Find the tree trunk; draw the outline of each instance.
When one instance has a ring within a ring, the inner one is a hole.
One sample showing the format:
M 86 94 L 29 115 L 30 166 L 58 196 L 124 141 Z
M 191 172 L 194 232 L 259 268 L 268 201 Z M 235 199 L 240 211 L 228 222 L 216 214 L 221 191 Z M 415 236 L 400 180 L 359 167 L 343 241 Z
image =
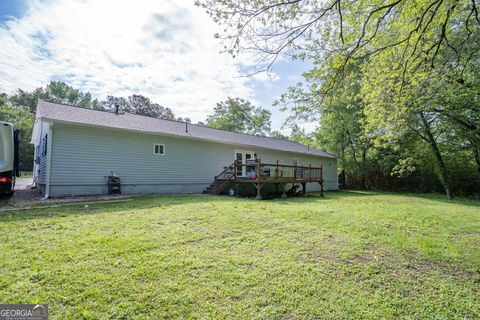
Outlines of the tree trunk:
M 366 168 L 366 159 L 367 149 L 365 146 L 362 151 L 362 169 L 361 167 L 362 173 L 361 171 L 362 179 L 362 189 L 367 189 L 367 185 Z
M 471 143 L 473 147 L 473 151 L 474 153 L 475 159 L 477 166 L 477 170 L 480 174 L 480 148 L 474 144 L 473 140 Z
M 342 170 L 340 174 L 339 175 L 339 182 L 341 185 L 342 189 L 346 188 L 347 180 L 346 181 L 345 165 L 346 161 L 345 160 L 345 147 L 343 143 L 342 142 L 341 151 L 341 160 Z
M 450 181 L 448 176 L 448 172 L 442 155 L 439 149 L 428 122 L 425 118 L 423 111 L 419 113 L 424 126 L 424 130 L 426 135 L 427 135 L 427 139 L 426 139 L 429 143 L 431 147 L 437 163 L 439 168 L 439 172 L 440 178 L 444 186 L 446 194 L 448 199 L 452 199 L 453 197 L 451 190 Z

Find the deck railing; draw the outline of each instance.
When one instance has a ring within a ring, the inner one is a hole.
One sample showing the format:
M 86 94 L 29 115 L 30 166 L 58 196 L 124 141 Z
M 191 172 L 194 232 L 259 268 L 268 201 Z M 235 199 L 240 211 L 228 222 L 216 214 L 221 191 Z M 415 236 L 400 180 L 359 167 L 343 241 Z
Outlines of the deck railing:
M 259 182 L 270 182 L 286 180 L 294 182 L 318 182 L 323 180 L 323 167 L 314 167 L 309 164 L 308 166 L 296 165 L 297 164 L 291 165 L 281 164 L 277 161 L 276 163 L 262 163 L 260 159 L 256 159 L 246 164 L 235 162 L 230 168 L 233 166 L 233 172 L 232 177 L 236 180 L 251 180 Z
M 218 175 L 214 177 L 214 180 L 229 180 L 233 178 L 234 178 L 234 168 L 235 162 L 230 165 L 223 168 L 225 169 Z
M 286 188 L 288 184 L 295 183 L 301 183 L 305 195 L 307 183 L 312 182 L 320 183 L 321 188 L 320 193 L 323 197 L 323 167 L 314 167 L 310 164 L 305 166 L 294 164 L 292 165 L 280 164 L 278 160 L 276 163 L 262 163 L 260 159 L 249 159 L 245 165 L 239 161 L 235 161 L 230 165 L 225 167 L 221 173 L 214 177 L 214 182 L 209 188 L 210 192 L 217 194 L 232 184 L 238 189 L 239 184 L 252 183 L 255 187 L 257 191 L 256 199 L 261 199 L 261 191 L 264 184 L 269 183 L 274 183 L 277 190 L 279 186 L 283 186 L 283 196 L 286 196 Z

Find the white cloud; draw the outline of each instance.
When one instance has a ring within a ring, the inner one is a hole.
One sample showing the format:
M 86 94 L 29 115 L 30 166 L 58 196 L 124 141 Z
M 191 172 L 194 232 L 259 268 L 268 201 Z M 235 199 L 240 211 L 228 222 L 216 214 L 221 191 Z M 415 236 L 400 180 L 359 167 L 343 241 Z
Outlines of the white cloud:
M 0 27 L 0 91 L 12 92 L 18 88 L 31 89 L 44 85 L 51 80 L 61 80 L 101 98 L 107 95 L 123 96 L 138 93 L 151 97 L 155 101 L 174 110 L 177 115 L 191 117 L 194 121 L 203 120 L 217 102 L 229 96 L 239 96 L 253 100 L 254 92 L 252 79 L 239 77 L 237 61 L 225 54 L 219 54 L 220 45 L 212 35 L 219 31 L 203 9 L 194 6 L 193 2 L 160 0 L 110 1 L 87 0 L 67 1 L 53 1 L 48 2 L 32 1 L 27 13 L 20 19 L 11 21 Z M 273 79 L 259 75 L 253 80 L 267 82 Z

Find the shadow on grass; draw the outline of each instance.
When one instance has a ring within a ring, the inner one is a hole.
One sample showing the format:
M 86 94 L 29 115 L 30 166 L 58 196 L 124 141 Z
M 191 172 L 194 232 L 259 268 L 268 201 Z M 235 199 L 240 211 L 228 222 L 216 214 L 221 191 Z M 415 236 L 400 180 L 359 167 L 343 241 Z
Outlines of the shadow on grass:
M 101 201 L 89 200 L 79 203 L 61 203 L 41 205 L 31 208 L 26 209 L 18 208 L 17 210 L 0 212 L 0 222 L 17 221 L 35 219 L 43 219 L 63 217 L 68 217 L 77 215 L 105 214 L 136 210 L 146 210 L 154 208 L 161 210 L 173 206 L 204 203 L 204 204 L 229 201 L 242 201 L 263 203 L 263 201 L 274 202 L 279 205 L 297 203 L 304 203 L 322 201 L 328 201 L 343 198 L 371 196 L 375 194 L 367 192 L 353 191 L 330 191 L 325 193 L 325 197 L 321 197 L 319 192 L 311 193 L 305 197 L 292 197 L 284 199 L 277 198 L 260 201 L 249 198 L 244 198 L 225 196 L 195 195 L 150 195 L 110 201 Z M 88 207 L 84 207 L 87 203 Z
M 4 222 L 35 219 L 43 219 L 63 217 L 68 217 L 78 215 L 107 214 L 136 210 L 143 210 L 155 208 L 160 209 L 180 205 L 200 203 L 219 202 L 227 199 L 231 200 L 236 198 L 218 196 L 196 195 L 150 195 L 107 201 L 97 201 L 90 199 L 84 202 L 70 203 L 57 203 L 41 205 L 31 208 L 19 208 L 15 210 L 0 212 L 0 223 Z
M 434 193 L 416 193 L 409 191 L 377 191 L 371 190 L 367 191 L 361 190 L 355 190 L 343 190 L 338 193 L 345 193 L 352 194 L 356 193 L 360 195 L 381 195 L 400 196 L 412 198 L 416 198 L 420 199 L 427 200 L 449 204 L 456 204 L 476 207 L 480 207 L 480 201 L 464 198 L 455 198 L 450 200 L 444 194 Z M 344 195 L 341 196 L 344 197 Z
M 21 210 L 0 212 L 0 223 L 4 222 L 37 219 L 45 219 L 63 217 L 69 217 L 79 215 L 106 214 L 132 211 L 135 210 L 146 210 L 155 208 L 159 210 L 165 209 L 172 206 L 178 206 L 192 204 L 198 204 L 219 203 L 229 201 L 242 201 L 262 203 L 264 201 L 273 202 L 277 205 L 289 205 L 315 202 L 320 203 L 326 201 L 340 200 L 347 198 L 356 198 L 387 195 L 398 196 L 402 196 L 446 203 L 480 207 L 480 202 L 476 201 L 460 199 L 454 200 L 448 200 L 444 196 L 437 194 L 419 194 L 392 192 L 378 192 L 370 191 L 345 190 L 341 191 L 332 191 L 326 192 L 324 197 L 321 197 L 319 192 L 314 192 L 304 197 L 292 197 L 284 199 L 278 198 L 260 201 L 249 198 L 241 198 L 225 196 L 195 195 L 153 195 L 129 198 L 115 201 L 104 202 L 100 201 L 95 203 L 91 200 L 81 203 L 72 203 L 52 204 L 52 207 L 48 206 L 39 206 L 34 208 Z M 84 207 L 87 202 L 89 207 Z
M 330 191 L 325 193 L 325 197 L 321 197 L 319 192 L 314 192 L 310 193 L 305 197 L 292 197 L 276 202 L 279 203 L 290 204 L 296 201 L 305 203 L 312 200 L 317 201 L 340 200 L 340 199 L 361 197 L 382 196 L 390 196 L 407 197 L 411 199 L 419 199 L 436 202 L 439 202 L 447 204 L 454 204 L 475 207 L 480 207 L 480 201 L 462 198 L 460 198 L 449 200 L 445 195 L 434 193 L 417 193 L 397 191 L 398 192 L 390 191 L 382 191 L 360 190 L 343 190 L 341 191 Z M 276 199 L 268 199 L 268 201 L 279 200 L 278 198 Z
M 460 198 L 448 199 L 445 195 L 433 193 L 406 193 L 403 195 L 416 198 L 449 204 L 456 204 L 463 205 L 467 206 L 480 207 L 480 201 L 464 198 Z

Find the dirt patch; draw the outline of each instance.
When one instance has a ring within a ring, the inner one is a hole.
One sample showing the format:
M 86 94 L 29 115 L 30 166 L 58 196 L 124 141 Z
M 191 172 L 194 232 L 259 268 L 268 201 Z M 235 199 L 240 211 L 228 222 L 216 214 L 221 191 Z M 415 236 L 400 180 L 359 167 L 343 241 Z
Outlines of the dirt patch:
M 0 199 L 0 208 L 10 207 L 14 207 L 21 204 L 34 203 L 40 201 L 42 196 L 40 191 L 33 187 L 33 182 L 32 178 L 17 178 L 16 181 L 14 194 L 11 196 L 2 196 Z
M 108 195 L 88 196 L 74 197 L 56 198 L 42 199 L 42 194 L 38 189 L 34 188 L 32 179 L 23 178 L 19 178 L 16 183 L 14 195 L 10 196 L 6 196 L 0 197 L 0 212 L 14 211 L 21 210 L 26 210 L 36 208 L 43 208 L 56 207 L 71 204 L 86 204 L 88 209 L 88 204 L 92 204 L 100 202 L 119 201 L 125 201 L 129 198 L 136 197 L 133 195 Z
M 308 264 L 325 263 L 337 266 L 342 265 L 363 268 L 368 268 L 377 273 L 390 273 L 401 277 L 405 276 L 413 280 L 425 276 L 430 277 L 435 274 L 439 274 L 459 280 L 465 280 L 480 284 L 480 270 L 473 270 L 454 262 L 432 260 L 417 253 L 412 252 L 400 253 L 396 253 L 388 250 L 380 246 L 372 244 L 366 245 L 363 249 L 359 250 L 355 254 L 346 252 L 341 250 L 350 246 L 347 239 L 342 237 L 327 235 L 320 246 L 309 246 L 297 256 L 298 261 Z
M 440 273 L 446 276 L 450 276 L 457 279 L 477 281 L 478 283 L 480 274 L 474 271 L 466 269 L 453 263 L 432 260 L 422 257 L 415 253 L 409 252 L 403 255 L 396 255 L 386 250 L 374 245 L 368 245 L 362 253 L 356 255 L 351 258 L 343 261 L 347 264 L 357 264 L 362 266 L 373 265 L 381 265 L 400 276 L 407 275 L 411 276 L 413 272 L 430 276 L 434 273 Z

